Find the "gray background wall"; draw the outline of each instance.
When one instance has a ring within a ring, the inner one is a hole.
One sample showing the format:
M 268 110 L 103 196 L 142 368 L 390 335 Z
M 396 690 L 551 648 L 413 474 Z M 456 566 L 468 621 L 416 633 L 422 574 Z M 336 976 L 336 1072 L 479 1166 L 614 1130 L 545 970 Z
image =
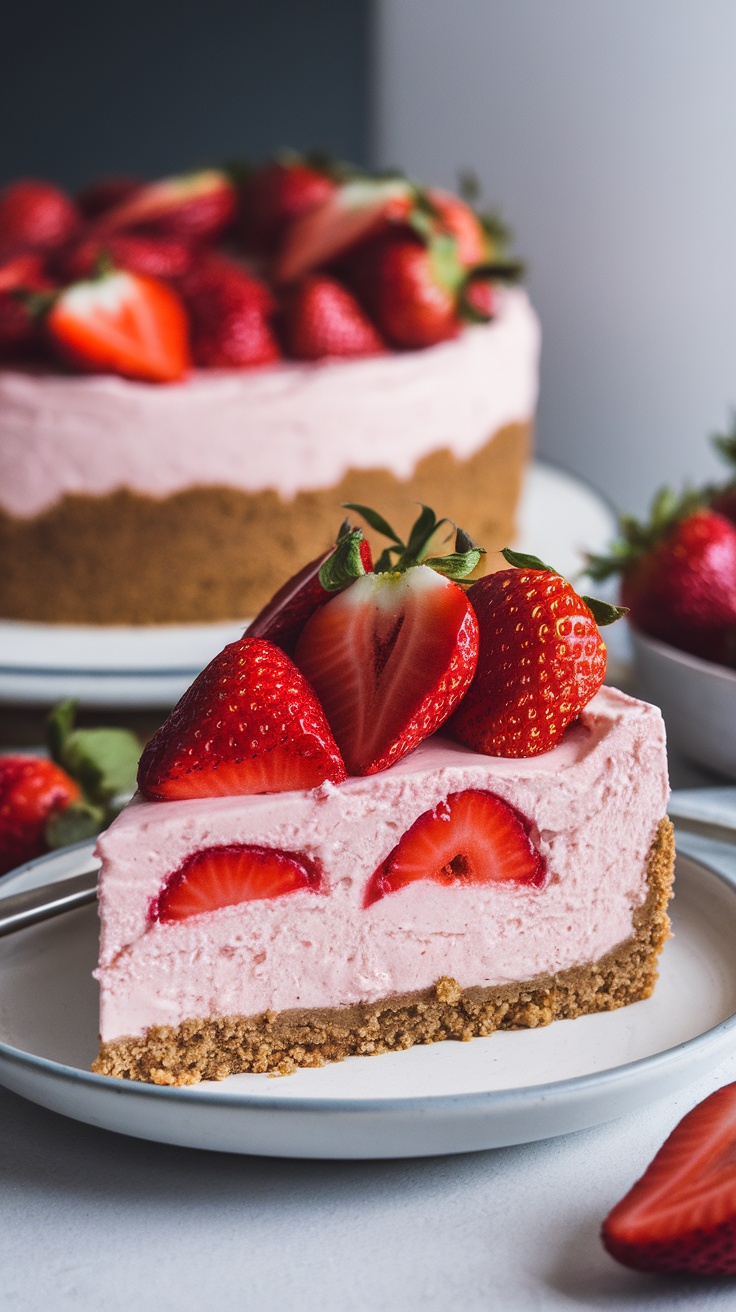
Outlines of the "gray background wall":
M 260 157 L 284 145 L 306 148 L 321 145 L 361 163 L 366 159 L 370 0 L 130 0 L 114 5 L 97 0 L 4 0 L 0 22 L 0 182 L 19 176 L 40 175 L 74 187 L 95 174 L 121 172 L 155 176 L 218 160 L 245 156 Z
M 492 201 L 500 201 L 530 266 L 530 288 L 545 330 L 538 436 L 539 451 L 584 474 L 621 504 L 640 511 L 658 484 L 708 476 L 721 468 L 708 449 L 706 435 L 724 424 L 736 395 L 736 6 L 732 0 L 378 0 L 377 77 L 375 92 L 375 154 L 381 164 L 398 162 L 421 177 L 451 185 L 459 166 L 474 164 Z

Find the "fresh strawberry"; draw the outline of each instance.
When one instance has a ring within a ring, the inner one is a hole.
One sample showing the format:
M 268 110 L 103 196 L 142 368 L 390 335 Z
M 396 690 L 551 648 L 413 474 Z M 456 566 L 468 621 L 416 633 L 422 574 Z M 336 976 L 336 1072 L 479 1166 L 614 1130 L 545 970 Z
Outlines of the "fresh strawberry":
M 494 318 L 498 310 L 499 297 L 498 288 L 492 279 L 472 277 L 467 280 L 462 294 L 466 317 L 479 322 L 487 322 Z
M 32 180 L 22 180 L 10 184 L 0 191 L 0 260 L 5 261 L 13 255 L 27 251 L 51 252 L 61 246 L 71 238 L 79 226 L 80 218 L 75 205 L 65 193 L 50 183 Z
M 568 582 L 535 558 L 504 551 L 505 558 L 517 567 L 487 575 L 471 586 L 468 596 L 477 617 L 480 637 L 477 673 L 472 686 L 447 729 L 460 741 L 479 752 L 502 757 L 530 757 L 548 751 L 560 741 L 566 729 L 603 684 L 606 667 L 606 650 L 596 624 L 610 623 L 621 614 L 620 610 L 578 595 Z
M 85 219 L 93 220 L 117 206 L 141 189 L 145 184 L 142 179 L 130 177 L 103 177 L 92 183 L 76 195 L 76 202 Z
M 626 515 L 620 519 L 621 538 L 612 545 L 610 557 L 589 557 L 589 574 L 597 580 L 622 572 L 621 595 L 635 625 L 643 632 L 710 662 L 736 666 L 736 527 L 723 516 L 712 510 L 693 508 L 697 503 L 696 495 L 686 494 L 680 501 L 665 489 L 654 500 L 650 523 L 644 526 Z
M 427 244 L 410 234 L 388 236 L 367 245 L 356 258 L 351 270 L 351 276 L 358 294 L 387 340 L 395 347 L 410 349 L 424 348 L 457 336 L 463 326 L 457 300 L 466 274 L 455 253 L 455 242 L 451 239 L 433 239 Z
M 190 855 L 168 879 L 151 908 L 150 919 L 171 923 L 249 901 L 271 899 L 299 891 L 320 892 L 322 880 L 321 872 L 316 862 L 304 854 L 244 844 L 208 847 Z
M 194 364 L 204 368 L 238 368 L 272 363 L 280 358 L 280 351 L 271 324 L 275 304 L 267 286 L 233 261 L 213 256 L 204 261 L 178 284 L 189 314 Z
M 437 225 L 440 230 L 453 237 L 457 244 L 457 253 L 461 264 L 467 268 L 480 264 L 488 258 L 488 245 L 482 222 L 470 205 L 456 196 L 438 189 L 432 189 L 427 193 L 430 204 L 436 215 Z
M 335 189 L 336 184 L 327 174 L 309 166 L 298 157 L 291 161 L 271 161 L 256 170 L 246 181 L 241 190 L 240 207 L 242 218 L 242 234 L 246 248 L 262 255 L 271 255 L 277 248 L 289 223 L 328 199 Z
M 10 259 L 0 266 L 0 352 L 16 354 L 41 344 L 41 334 L 39 322 L 31 307 L 34 293 L 42 293 L 52 290 L 53 284 L 46 274 L 44 259 L 39 253 L 27 252 Z
M 428 544 L 439 526 L 432 511 L 424 507 L 407 544 L 401 543 L 390 526 L 367 507 L 348 506 L 364 516 L 371 525 L 392 538 L 400 558 L 395 564 L 383 557 L 375 567 L 383 572 L 363 575 L 310 616 L 297 642 L 295 660 L 317 693 L 350 774 L 371 774 L 395 763 L 441 725 L 453 711 L 471 683 L 477 658 L 477 623 L 463 590 L 445 574 L 461 578 L 475 567 L 482 553 L 465 539 L 460 545 L 467 548 L 447 557 L 427 557 Z
M 354 178 L 336 187 L 326 199 L 297 217 L 288 227 L 274 267 L 276 282 L 285 284 L 301 279 L 304 275 L 333 261 L 350 249 L 393 223 L 406 219 L 414 202 L 415 191 L 406 179 L 394 178 Z
M 303 360 L 374 355 L 384 352 L 386 348 L 379 334 L 352 293 L 334 278 L 321 274 L 309 276 L 296 286 L 285 299 L 282 320 L 284 338 L 288 355 Z
M 141 230 L 153 234 L 212 241 L 226 229 L 234 218 L 236 207 L 235 187 L 224 172 L 211 169 L 145 184 L 101 215 L 98 225 L 99 232 Z
M 373 565 L 370 545 L 359 529 L 351 529 L 347 520 L 341 527 L 334 547 L 306 565 L 286 582 L 266 604 L 246 630 L 244 636 L 268 639 L 292 656 L 298 636 L 306 622 L 316 609 L 328 601 L 335 593 L 354 579 L 372 571 Z
M 609 1214 L 602 1226 L 602 1240 L 608 1252 L 618 1261 L 639 1271 L 706 1276 L 736 1276 L 736 1083 L 719 1088 L 685 1116 L 669 1136 L 641 1178 Z
M 112 272 L 96 279 L 72 284 L 57 297 L 46 319 L 47 332 L 58 353 L 73 366 L 89 372 L 112 372 L 128 378 L 160 382 L 174 382 L 184 377 L 189 368 L 188 329 L 184 308 L 175 292 L 162 281 L 127 272 Z
M 42 854 L 47 850 L 46 829 L 51 817 L 80 798 L 80 789 L 68 773 L 52 761 L 40 758 L 20 756 L 0 756 L 0 875 Z
M 290 659 L 275 644 L 249 636 L 225 647 L 195 680 L 143 751 L 137 781 L 142 794 L 151 800 L 275 792 L 313 788 L 327 780 L 337 783 L 345 779 L 345 767 L 323 712 L 310 686 Z
M 529 838 L 528 825 L 516 811 L 494 793 L 475 788 L 452 794 L 418 818 L 372 875 L 365 892 L 364 907 L 419 880 L 430 880 L 445 886 L 482 885 L 501 882 L 536 886 L 544 884 L 546 863 Z
M 170 237 L 153 237 L 130 233 L 112 233 L 105 237 L 88 236 L 59 252 L 54 260 L 54 268 L 61 282 L 68 283 L 89 279 L 95 275 L 102 264 L 108 261 L 116 268 L 156 278 L 177 279 L 188 273 L 193 264 L 193 252 L 189 243 Z

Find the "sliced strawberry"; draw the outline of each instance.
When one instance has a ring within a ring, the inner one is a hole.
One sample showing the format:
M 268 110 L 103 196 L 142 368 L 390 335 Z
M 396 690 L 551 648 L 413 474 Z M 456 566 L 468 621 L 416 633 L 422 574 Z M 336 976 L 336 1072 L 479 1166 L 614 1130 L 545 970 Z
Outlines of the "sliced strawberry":
M 430 880 L 445 886 L 485 885 L 493 883 L 511 883 L 539 887 L 545 882 L 546 862 L 530 841 L 527 824 L 514 809 L 492 792 L 469 789 L 452 795 L 419 817 L 373 874 L 367 886 L 363 904 L 366 908 L 385 896 L 419 880 Z
M 461 587 L 425 565 L 415 565 L 401 573 L 366 574 L 319 609 L 308 620 L 297 643 L 295 660 L 317 692 L 350 774 L 370 774 L 394 764 L 445 721 L 463 697 L 473 677 L 477 658 L 477 621 Z
M 74 284 L 62 292 L 55 301 L 46 320 L 47 332 L 60 355 L 74 366 L 90 372 L 112 372 L 128 378 L 170 383 L 182 378 L 189 369 L 188 329 L 185 311 L 176 293 L 163 282 L 121 270 L 90 281 Z
M 275 303 L 269 287 L 233 261 L 214 255 L 199 263 L 178 285 L 189 314 L 193 360 L 199 366 L 205 368 L 239 368 L 272 363 L 280 358 L 280 350 L 271 324 Z
M 48 850 L 45 832 L 49 818 L 80 798 L 80 788 L 66 771 L 48 759 L 20 756 L 0 756 L 0 875 Z
M 643 1271 L 715 1276 L 736 1275 L 736 1082 L 715 1091 L 681 1120 L 640 1179 L 608 1215 L 602 1227 L 602 1241 L 610 1254 L 625 1265 Z
M 282 248 L 275 262 L 275 280 L 280 283 L 292 282 L 332 261 L 388 224 L 404 219 L 410 212 L 414 198 L 414 190 L 407 180 L 400 178 L 379 179 L 363 178 L 349 181 L 339 186 L 319 205 L 298 216 L 286 231 Z
M 322 877 L 318 864 L 304 854 L 245 844 L 233 844 L 210 847 L 191 854 L 169 878 L 150 908 L 151 919 L 171 923 L 249 901 L 271 899 L 302 890 L 317 892 L 321 891 Z
M 282 321 L 284 338 L 288 354 L 297 359 L 306 360 L 359 357 L 383 353 L 387 349 L 378 332 L 352 293 L 337 280 L 324 274 L 307 276 L 285 299 Z
M 316 609 L 328 601 L 335 594 L 323 587 L 319 577 L 322 566 L 336 553 L 333 547 L 305 566 L 287 581 L 266 604 L 246 630 L 244 636 L 262 638 L 271 641 L 291 655 L 298 637 L 306 622 Z M 359 532 L 360 540 L 357 545 L 362 571 L 369 574 L 373 566 L 370 544 Z M 338 547 L 345 535 L 342 529 L 338 537 Z M 356 567 L 353 577 L 359 577 L 361 571 Z
M 294 161 L 272 161 L 257 169 L 247 180 L 241 189 L 240 206 L 242 217 L 242 235 L 247 248 L 259 254 L 270 255 L 277 249 L 287 225 L 300 215 L 324 202 L 335 189 L 336 184 L 330 177 L 296 158 Z
M 80 216 L 74 203 L 62 190 L 47 182 L 32 180 L 19 180 L 0 190 L 0 261 L 24 251 L 51 251 L 61 246 L 71 238 L 79 226 Z
M 100 216 L 98 229 L 105 232 L 139 229 L 160 234 L 211 241 L 228 226 L 235 215 L 236 205 L 235 188 L 225 173 L 211 169 L 168 178 L 144 185 Z
M 105 237 L 89 236 L 58 253 L 54 263 L 54 270 L 62 282 L 75 282 L 94 277 L 103 260 L 108 259 L 116 268 L 157 278 L 179 278 L 191 269 L 193 258 L 192 248 L 187 242 L 171 237 L 155 237 L 126 233 L 112 233 Z
M 200 674 L 143 750 L 137 783 L 142 794 L 151 800 L 277 792 L 313 788 L 327 780 L 337 784 L 345 779 L 345 767 L 324 714 L 310 686 L 286 654 L 270 642 L 248 636 L 227 646 Z

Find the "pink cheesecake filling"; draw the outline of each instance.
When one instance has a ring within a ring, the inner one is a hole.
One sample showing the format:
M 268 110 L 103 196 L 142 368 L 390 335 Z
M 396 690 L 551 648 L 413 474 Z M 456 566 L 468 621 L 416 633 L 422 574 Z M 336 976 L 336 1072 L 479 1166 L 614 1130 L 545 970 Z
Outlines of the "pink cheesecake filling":
M 42 514 L 67 494 L 105 495 L 122 488 L 160 498 L 200 485 L 233 487 L 251 494 L 274 488 L 287 501 L 301 491 L 334 487 L 350 469 L 383 468 L 402 480 L 411 477 L 418 462 L 430 452 L 447 448 L 462 460 L 475 454 L 500 427 L 533 417 L 538 387 L 539 324 L 524 291 L 510 288 L 502 294 L 499 317 L 490 324 L 466 329 L 458 339 L 423 351 L 395 353 L 369 359 L 309 365 L 286 363 L 247 372 L 202 371 L 183 383 L 160 386 L 114 378 L 0 370 L 0 508 L 19 518 Z
M 659 710 L 606 687 L 592 701 L 558 748 L 540 757 L 519 761 L 481 756 L 437 735 L 385 773 L 305 792 L 165 803 L 132 802 L 99 841 L 101 938 L 99 969 L 102 1042 L 141 1034 L 152 1025 L 177 1025 L 187 1018 L 345 1005 L 430 988 L 443 974 L 452 976 L 464 987 L 504 984 L 594 961 L 631 936 L 633 911 L 646 899 L 646 856 L 668 802 L 664 729 Z M 469 788 L 492 791 L 527 819 L 530 837 L 547 866 L 542 887 L 507 883 L 449 887 L 423 879 L 364 906 L 366 889 L 374 872 L 417 818 L 451 795 Z M 252 901 L 168 924 L 151 917 L 151 908 L 170 875 L 199 849 L 226 844 L 252 844 L 306 854 L 322 871 L 320 891 L 302 889 L 274 899 Z

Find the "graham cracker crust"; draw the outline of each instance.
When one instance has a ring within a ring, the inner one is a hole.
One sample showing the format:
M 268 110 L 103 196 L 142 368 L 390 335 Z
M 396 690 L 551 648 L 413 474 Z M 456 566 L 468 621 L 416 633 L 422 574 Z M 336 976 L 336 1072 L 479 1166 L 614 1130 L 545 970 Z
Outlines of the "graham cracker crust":
M 99 1074 L 163 1085 L 190 1085 L 205 1080 L 220 1080 L 239 1071 L 285 1075 L 301 1067 L 315 1067 L 353 1055 L 372 1055 L 450 1039 L 466 1041 L 502 1029 L 534 1028 L 561 1019 L 615 1009 L 651 996 L 657 977 L 657 959 L 671 928 L 666 906 L 672 894 L 674 870 L 674 832 L 668 818 L 661 820 L 647 859 L 648 894 L 644 903 L 634 914 L 634 935 L 598 961 L 518 984 L 462 989 L 454 979 L 444 976 L 428 991 L 335 1009 L 295 1010 L 249 1017 L 233 1016 L 206 1020 L 190 1018 L 177 1028 L 153 1027 L 144 1037 L 122 1039 L 103 1045 L 91 1069 Z
M 43 514 L 31 519 L 16 518 L 0 510 L 0 616 L 29 621 L 110 625 L 202 622 L 252 617 L 300 565 L 324 552 L 334 541 L 346 501 L 374 505 L 400 532 L 407 531 L 417 514 L 416 502 L 428 504 L 466 529 L 487 551 L 501 548 L 513 540 L 515 511 L 531 446 L 531 423 L 513 423 L 498 431 L 474 457 L 460 461 L 447 449 L 426 456 L 407 481 L 381 469 L 351 470 L 333 487 L 298 494 L 292 501 L 283 501 L 274 489 L 252 494 L 223 486 L 195 487 L 160 500 L 122 489 L 105 496 L 69 495 Z M 380 551 L 386 545 L 376 536 L 372 546 Z

